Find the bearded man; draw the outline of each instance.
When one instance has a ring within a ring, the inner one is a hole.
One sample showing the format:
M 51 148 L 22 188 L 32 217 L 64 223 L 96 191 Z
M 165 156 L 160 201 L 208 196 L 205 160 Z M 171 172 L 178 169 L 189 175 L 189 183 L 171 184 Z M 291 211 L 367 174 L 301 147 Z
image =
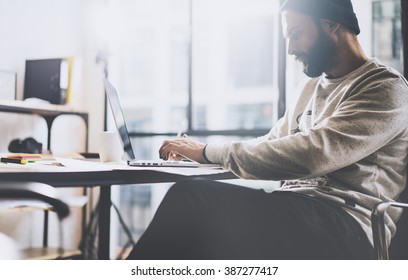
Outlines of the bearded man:
M 196 161 L 218 163 L 241 178 L 285 181 L 282 187 L 271 193 L 209 180 L 186 180 L 173 185 L 162 202 L 153 220 L 130 254 L 131 259 L 373 259 L 370 211 L 377 202 L 395 200 L 404 188 L 407 176 L 406 171 L 408 148 L 408 83 L 398 72 L 384 65 L 376 58 L 368 58 L 364 53 L 357 38 L 360 28 L 350 0 L 286 0 L 281 7 L 283 30 L 287 43 L 288 52 L 304 65 L 304 73 L 310 77 L 299 89 L 297 100 L 266 136 L 251 140 L 222 143 L 202 143 L 188 137 L 164 141 L 159 151 L 162 159 L 178 159 L 185 157 Z M 391 210 L 386 216 L 386 229 L 388 241 L 394 235 L 400 212 Z

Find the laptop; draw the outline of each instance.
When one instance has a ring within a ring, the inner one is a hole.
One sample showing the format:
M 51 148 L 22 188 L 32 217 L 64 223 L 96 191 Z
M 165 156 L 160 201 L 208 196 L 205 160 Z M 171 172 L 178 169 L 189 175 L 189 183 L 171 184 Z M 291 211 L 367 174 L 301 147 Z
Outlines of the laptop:
M 204 164 L 196 162 L 190 161 L 184 161 L 144 160 L 136 160 L 134 151 L 127 128 L 125 120 L 116 89 L 112 85 L 105 77 L 104 80 L 104 84 L 105 90 L 111 109 L 114 120 L 121 140 L 122 146 L 124 150 L 127 160 L 129 166 L 144 167 L 211 167 L 216 167 L 220 168 L 220 164 Z

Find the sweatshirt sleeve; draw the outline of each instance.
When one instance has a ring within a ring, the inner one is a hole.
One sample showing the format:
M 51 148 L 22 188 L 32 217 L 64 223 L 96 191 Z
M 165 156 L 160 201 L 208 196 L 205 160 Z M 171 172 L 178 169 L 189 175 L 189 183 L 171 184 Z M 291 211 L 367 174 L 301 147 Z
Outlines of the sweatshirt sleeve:
M 239 141 L 220 144 L 208 144 L 206 154 L 210 161 L 221 164 L 225 168 L 230 170 L 238 176 L 243 178 L 252 179 L 281 180 L 309 178 L 321 176 L 344 167 L 361 160 L 402 135 L 406 133 L 408 116 L 406 84 L 396 81 L 389 81 L 376 84 L 366 89 L 361 89 L 341 102 L 332 115 L 322 119 L 320 123 L 315 124 L 310 130 L 277 138 L 271 137 L 262 141 Z

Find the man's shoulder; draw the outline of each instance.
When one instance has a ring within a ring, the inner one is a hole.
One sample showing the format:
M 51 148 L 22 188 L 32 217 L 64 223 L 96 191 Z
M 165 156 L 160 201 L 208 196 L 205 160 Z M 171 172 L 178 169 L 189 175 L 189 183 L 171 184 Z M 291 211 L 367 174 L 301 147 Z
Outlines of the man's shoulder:
M 382 63 L 379 59 L 375 58 L 370 58 L 364 66 L 360 67 L 357 71 L 355 71 L 348 76 L 345 82 L 349 85 L 353 92 L 356 88 L 359 91 L 379 89 L 390 91 L 399 90 L 408 90 L 408 83 L 401 73 L 393 68 Z
M 388 79 L 393 79 L 398 80 L 402 83 L 408 84 L 407 83 L 407 82 L 403 75 L 397 70 L 392 67 L 382 63 L 379 59 L 374 57 L 370 59 L 370 66 L 367 72 L 373 76 L 375 75 L 379 79 L 383 79 L 381 80 Z

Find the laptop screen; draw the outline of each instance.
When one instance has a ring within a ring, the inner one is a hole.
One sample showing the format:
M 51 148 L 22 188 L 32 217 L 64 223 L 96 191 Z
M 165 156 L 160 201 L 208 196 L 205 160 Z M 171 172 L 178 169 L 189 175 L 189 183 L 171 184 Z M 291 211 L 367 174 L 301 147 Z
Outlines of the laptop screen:
M 128 160 L 134 160 L 135 158 L 131 142 L 126 125 L 126 124 L 119 100 L 116 90 L 108 80 L 104 77 L 104 82 L 105 90 L 112 112 L 115 123 L 125 152 L 127 156 Z

